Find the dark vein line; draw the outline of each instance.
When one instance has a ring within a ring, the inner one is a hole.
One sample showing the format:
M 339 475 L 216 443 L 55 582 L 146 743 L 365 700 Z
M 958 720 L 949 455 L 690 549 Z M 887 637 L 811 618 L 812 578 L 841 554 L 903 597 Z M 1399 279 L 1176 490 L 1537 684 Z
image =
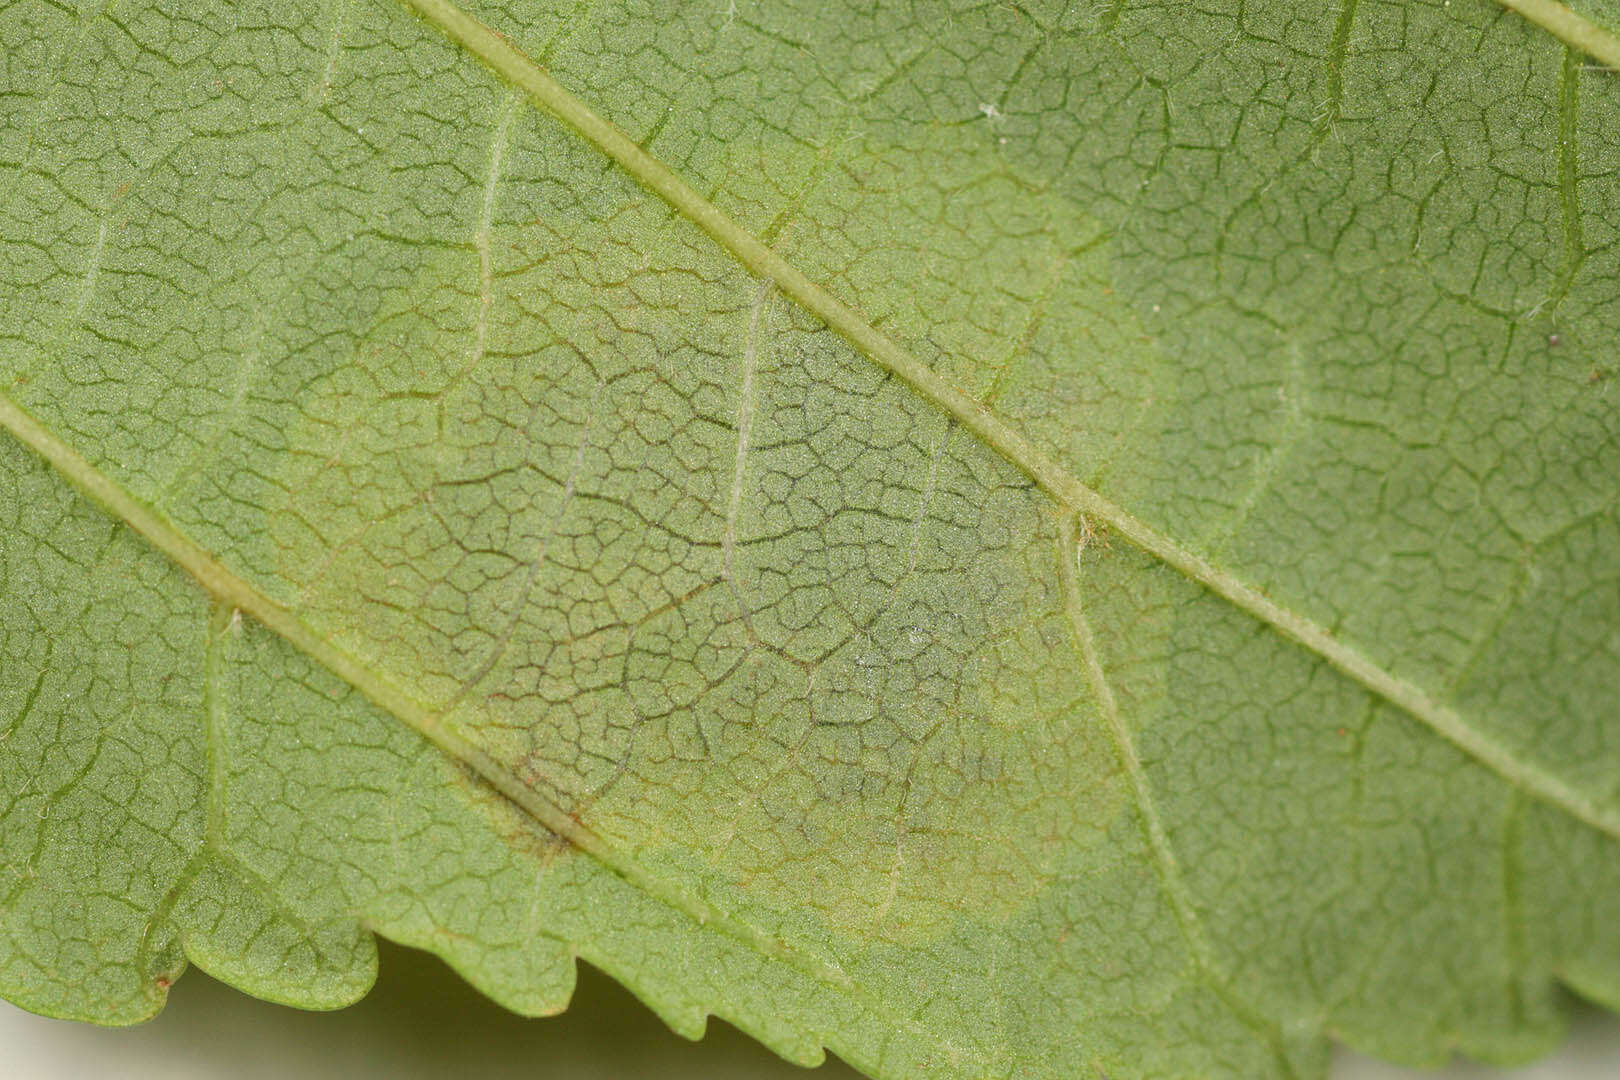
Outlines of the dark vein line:
M 467 679 L 463 680 L 458 690 L 438 711 L 440 716 L 449 714 L 469 695 L 475 691 L 510 652 L 513 640 L 531 601 L 542 570 L 550 561 L 549 551 L 575 498 L 586 454 L 590 447 L 592 421 L 595 417 L 596 399 L 602 388 L 600 383 L 591 401 L 570 470 L 550 523 L 529 566 L 508 623 L 485 659 Z
M 46 652 L 38 675 L 31 688 L 25 696 L 20 709 L 0 732 L 0 744 L 4 743 L 23 725 L 34 709 L 40 696 L 50 668 L 51 659 L 54 652 L 54 639 L 46 636 Z

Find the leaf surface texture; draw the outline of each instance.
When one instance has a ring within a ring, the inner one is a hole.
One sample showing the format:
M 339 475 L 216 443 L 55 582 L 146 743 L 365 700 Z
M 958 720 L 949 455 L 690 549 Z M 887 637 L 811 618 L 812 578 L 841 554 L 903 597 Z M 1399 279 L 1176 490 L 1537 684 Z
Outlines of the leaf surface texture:
M 1620 413 L 1614 401 L 1620 141 L 1612 78 L 1571 45 L 1495 5 L 792 5 L 327 3 L 71 5 L 25 0 L 0 8 L 0 388 L 0 990 L 31 1009 L 115 1023 L 151 1015 L 187 958 L 263 997 L 329 1008 L 364 994 L 375 963 L 371 931 L 436 950 L 494 998 L 528 1013 L 563 1007 L 577 955 L 606 968 L 689 1034 L 713 1011 L 806 1063 L 828 1046 L 874 1076 L 1319 1075 L 1329 1034 L 1396 1059 L 1524 1058 L 1558 1035 L 1557 982 L 1620 1005 L 1620 507 Z

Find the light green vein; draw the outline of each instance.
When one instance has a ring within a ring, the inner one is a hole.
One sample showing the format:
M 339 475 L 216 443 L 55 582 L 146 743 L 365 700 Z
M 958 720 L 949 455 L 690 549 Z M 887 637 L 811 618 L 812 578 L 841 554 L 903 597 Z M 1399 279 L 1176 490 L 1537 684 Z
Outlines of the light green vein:
M 1078 574 L 1079 548 L 1076 517 L 1072 512 L 1061 519 L 1058 532 L 1056 562 L 1064 609 L 1084 673 L 1110 735 L 1120 767 L 1130 785 L 1143 831 L 1163 889 L 1193 962 L 1216 997 L 1270 1049 L 1280 1076 L 1291 1077 L 1298 1075 L 1284 1050 L 1276 1025 L 1234 992 L 1216 959 L 1216 954 L 1182 873 L 1133 737 L 1104 669 L 1099 649 L 1082 603 Z
M 212 605 L 206 635 L 204 692 L 204 720 L 207 769 L 209 774 L 205 845 L 225 850 L 228 831 L 227 781 L 229 776 L 223 684 L 226 672 L 226 638 L 238 628 L 240 617 L 232 604 L 216 596 Z
M 1588 55 L 1610 69 L 1620 70 L 1620 36 L 1613 31 L 1578 14 L 1565 5 L 1554 0 L 1497 0 L 1505 7 L 1517 13 L 1573 48 Z
M 1180 870 L 1133 739 L 1105 673 L 1090 625 L 1083 609 L 1076 565 L 1080 549 L 1077 539 L 1075 515 L 1067 514 L 1061 520 L 1058 538 L 1057 566 L 1065 612 L 1083 669 L 1113 743 L 1118 761 L 1131 787 L 1148 844 L 1165 893 L 1196 964 L 1207 972 L 1214 970 L 1214 955 Z
M 1228 571 L 1209 562 L 1089 488 L 984 405 L 955 387 L 849 307 L 777 254 L 573 94 L 506 39 L 447 0 L 401 0 L 621 166 L 631 176 L 703 230 L 749 270 L 772 283 L 878 365 L 897 376 L 1028 475 L 1072 513 L 1080 512 L 1108 523 L 1111 530 L 1320 657 L 1343 674 L 1409 714 L 1524 791 L 1613 836 L 1620 837 L 1620 808 L 1601 804 L 1534 762 L 1521 760 L 1509 746 L 1469 723 L 1464 717 L 1419 686 L 1388 671 L 1314 621 L 1275 602 Z M 1620 61 L 1620 40 L 1613 54 Z

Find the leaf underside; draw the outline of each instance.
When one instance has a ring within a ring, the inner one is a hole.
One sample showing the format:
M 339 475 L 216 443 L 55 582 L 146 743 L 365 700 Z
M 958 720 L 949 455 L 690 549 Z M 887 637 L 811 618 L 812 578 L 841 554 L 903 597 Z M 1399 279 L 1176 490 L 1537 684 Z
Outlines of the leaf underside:
M 259 996 L 315 1008 L 350 1003 L 371 985 L 375 932 L 438 952 L 494 999 L 528 1014 L 562 1009 L 580 956 L 610 971 L 686 1034 L 717 1013 L 806 1064 L 830 1048 L 873 1076 L 1320 1075 L 1329 1035 L 1397 1060 L 1524 1059 L 1559 1035 L 1558 983 L 1620 1008 L 1620 415 L 1610 370 L 1620 315 L 1620 115 L 1602 55 L 1609 0 L 1577 5 L 1575 27 L 1482 2 L 1298 10 L 1299 5 L 584 3 L 83 4 L 12 0 L 0 16 L 0 696 L 0 992 L 32 1010 L 117 1024 L 151 1016 L 188 959 Z

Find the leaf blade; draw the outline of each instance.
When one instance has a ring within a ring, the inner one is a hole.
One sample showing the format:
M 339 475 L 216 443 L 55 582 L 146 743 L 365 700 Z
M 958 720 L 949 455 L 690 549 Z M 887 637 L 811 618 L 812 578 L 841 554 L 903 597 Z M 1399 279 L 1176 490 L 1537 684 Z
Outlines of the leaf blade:
M 462 324 L 470 330 L 479 324 L 478 312 L 488 309 L 488 302 L 482 299 L 501 287 L 496 283 L 502 279 L 496 270 L 495 249 L 486 238 L 483 250 L 477 250 L 477 243 L 455 247 L 442 239 L 438 241 L 445 244 L 442 264 L 433 262 L 426 271 L 422 271 L 425 280 L 437 281 L 452 264 L 460 267 L 454 280 L 462 284 L 457 290 L 459 294 L 474 298 L 470 308 L 473 315 Z M 949 430 L 942 435 L 930 433 L 928 437 L 922 441 L 925 446 L 932 448 L 919 455 L 917 460 L 934 462 L 925 468 L 906 467 L 908 474 L 917 476 L 916 488 L 935 492 L 935 496 L 924 496 L 919 502 L 925 511 L 934 501 L 937 496 L 961 497 L 967 490 L 952 470 L 968 467 L 971 453 L 964 451 L 960 445 L 951 441 Z M 317 595 L 315 607 L 319 608 L 321 603 L 334 604 L 322 614 L 330 626 L 334 625 L 352 641 L 359 635 L 360 640 L 364 639 L 368 631 L 363 622 L 364 616 L 358 609 L 350 610 L 335 603 L 336 593 L 323 598 Z M 410 298 L 400 304 L 389 316 L 397 324 L 408 318 L 423 316 L 426 311 L 432 311 L 434 319 L 444 321 L 444 312 L 449 310 L 449 305 L 434 306 L 432 289 L 426 286 L 410 289 Z M 345 468 L 364 467 L 365 461 L 334 452 L 342 448 L 342 441 L 330 442 L 309 438 L 309 432 L 300 432 L 298 438 L 307 440 L 314 448 L 329 451 L 333 460 L 344 462 Z M 725 335 L 720 340 L 733 341 L 744 336 L 740 333 L 741 325 L 746 322 L 747 305 L 738 305 L 735 310 L 728 310 L 726 314 L 731 321 L 731 328 L 727 330 L 721 329 L 725 320 L 715 319 L 711 324 Z M 779 333 L 772 329 L 772 340 L 790 341 L 796 343 L 791 347 L 804 352 L 820 347 L 814 345 L 814 336 L 790 327 L 788 331 Z M 502 360 L 499 355 L 500 348 L 510 348 L 509 342 L 501 342 L 498 334 L 492 337 L 487 326 L 483 332 L 473 330 L 472 337 L 481 337 L 485 344 L 481 351 L 485 360 L 493 359 L 498 363 Z M 1043 573 L 1049 580 L 1052 575 L 1051 548 L 1053 541 L 1051 535 L 1040 535 L 1037 543 L 1031 543 L 1029 551 L 1039 550 Z M 679 613 L 683 617 L 697 610 L 703 620 L 718 622 L 724 621 L 713 614 L 715 609 L 702 610 L 696 607 L 681 610 L 685 605 L 678 605 L 668 611 L 653 611 L 656 619 L 668 619 Z M 1033 520 L 1029 515 L 1028 504 L 1018 502 L 1023 497 L 1009 494 L 1004 511 L 1007 520 L 1014 521 L 1025 519 Z M 886 416 L 903 415 L 909 417 L 914 414 L 908 411 L 911 407 L 892 394 L 875 413 Z M 768 400 L 773 395 L 780 396 L 786 370 L 785 365 L 777 363 L 770 373 L 771 382 L 765 385 L 765 395 Z M 824 415 L 838 415 L 841 411 L 846 417 L 854 414 L 851 399 L 836 400 L 824 396 L 815 406 L 825 409 L 832 402 L 832 410 Z M 998 698 L 995 715 L 1008 716 L 1023 716 L 1015 696 L 1004 695 Z M 720 275 L 724 272 L 713 268 L 712 264 L 693 259 L 681 266 L 681 260 L 675 260 L 670 269 L 677 272 L 692 267 L 701 267 L 704 274 Z M 1248 505 L 1263 505 L 1270 481 L 1257 473 L 1253 490 L 1258 494 L 1246 501 Z M 781 459 L 781 447 L 773 446 L 771 439 L 762 439 L 759 445 L 768 448 L 767 453 L 774 453 L 773 467 L 764 469 L 764 475 L 772 478 L 782 474 L 782 470 L 774 467 L 775 462 Z M 477 153 L 468 156 L 474 161 L 478 177 L 483 177 L 483 168 L 494 155 L 489 153 L 489 145 L 477 149 Z M 352 395 L 366 391 L 363 386 L 357 390 L 353 388 L 339 393 L 333 393 L 329 399 L 318 400 L 314 403 L 324 410 L 329 402 L 335 405 L 341 405 L 344 392 Z M 857 685 L 853 680 L 861 675 L 862 667 L 860 656 L 848 657 L 847 671 L 851 686 Z M 646 247 L 651 243 L 655 246 L 663 241 L 649 242 L 647 237 L 655 234 L 643 231 L 629 233 L 633 247 Z M 468 204 L 462 216 L 463 221 L 482 221 L 477 212 L 478 198 L 467 199 Z M 859 380 L 859 376 L 849 367 L 832 368 L 830 374 L 833 379 Z M 1097 581 L 1099 575 L 1105 579 L 1109 577 L 1109 572 L 1101 566 L 1093 565 L 1087 568 L 1087 585 Z M 474 184 L 469 186 L 470 190 L 483 197 L 483 206 L 490 207 L 489 196 L 492 187 L 487 183 L 481 186 Z M 1037 645 L 1020 646 L 1027 654 L 1054 655 L 1047 644 L 1042 643 Z M 577 454 L 589 448 L 590 439 L 586 437 L 579 440 L 576 447 L 570 439 L 565 453 Z M 758 573 L 762 566 L 768 567 L 770 563 L 762 557 L 766 553 L 762 548 L 759 559 L 752 556 L 748 568 L 751 573 Z M 666 871 L 677 877 L 693 873 L 693 869 L 667 863 L 663 864 Z M 333 511 L 332 520 L 341 520 L 344 510 L 338 501 L 335 488 L 329 508 Z M 635 332 L 648 332 L 648 324 L 621 315 L 628 323 L 627 329 L 631 329 Z M 643 694 L 664 693 L 648 682 L 637 686 L 636 692 Z M 640 227 L 647 229 L 657 229 L 655 215 L 644 215 Z M 554 468 L 556 488 L 565 490 L 568 485 L 564 481 L 563 470 Z M 1159 762 L 1173 759 L 1155 754 L 1148 756 L 1149 768 L 1159 767 Z M 1041 331 L 1041 320 L 1039 316 L 1032 316 L 1030 322 L 1031 332 L 1038 336 Z M 350 426 L 355 426 L 355 417 L 364 413 L 357 414 L 352 411 L 348 414 L 334 413 L 339 419 L 346 415 Z M 768 904 L 754 910 L 766 918 L 774 918 Z M 1019 383 L 1019 375 L 1016 371 L 1011 381 L 1002 381 L 998 385 L 1017 387 Z M 741 294 L 752 298 L 754 292 L 751 281 L 740 290 Z M 723 479 L 735 484 L 736 468 L 726 469 L 727 476 Z M 656 409 L 650 409 L 642 419 L 650 423 L 656 420 Z M 661 346 L 667 346 L 672 340 L 677 344 L 683 344 L 677 335 L 673 338 L 659 339 Z M 520 129 L 514 146 L 518 147 L 514 154 L 520 152 L 523 142 L 523 134 Z M 1250 511 L 1241 508 L 1235 512 L 1236 519 L 1241 522 Z M 704 868 L 698 867 L 695 874 L 695 880 L 708 881 L 704 876 Z M 1036 533 L 1056 531 L 1052 526 L 1033 527 Z M 510 618 L 507 612 L 497 611 L 497 623 Z M 823 204 L 815 213 L 814 217 L 825 217 L 827 208 Z M 1054 274 L 1060 280 L 1068 271 L 1060 265 Z M 1221 895 L 1218 889 L 1200 893 L 1214 898 Z M 1345 40 L 1354 44 L 1356 34 L 1352 32 L 1346 32 Z M 912 504 L 908 501 L 904 508 L 905 515 L 913 515 Z M 383 511 L 389 514 L 398 513 L 397 507 L 384 506 Z M 448 497 L 449 487 L 443 486 L 437 489 L 444 497 Z M 914 66 L 908 70 L 927 74 L 927 65 L 920 69 Z M 329 61 L 324 67 L 328 80 L 333 67 Z M 299 579 L 307 583 L 302 587 L 308 589 L 309 580 L 319 580 L 319 576 Z M 840 914 L 835 921 L 847 922 L 852 916 Z M 814 205 L 815 194 L 813 185 L 805 190 L 812 191 L 808 197 Z M 797 220 L 790 214 L 782 219 L 792 225 Z M 879 534 L 875 531 L 866 533 L 867 539 L 876 539 Z M 486 227 L 467 230 L 476 233 L 488 232 Z M 493 357 L 488 346 L 493 341 L 497 347 Z M 676 600 L 690 593 L 676 590 Z M 916 521 L 923 520 L 922 511 L 917 511 L 914 516 Z M 738 515 L 726 514 L 727 519 L 743 520 Z M 1284 479 L 1290 479 L 1286 469 L 1278 473 Z M 850 425 L 846 423 L 846 430 L 857 431 L 857 425 Z M 455 230 L 442 230 L 445 236 L 455 235 Z M 500 106 L 491 106 L 491 116 L 495 115 Z M 1129 631 L 1128 619 L 1119 629 Z M 1332 141 L 1324 141 L 1320 145 L 1331 148 Z M 852 504 L 861 509 L 858 499 L 851 499 Z M 1198 616 L 1189 618 L 1188 623 L 1197 623 Z M 1231 630 L 1221 632 L 1228 637 L 1234 637 Z M 727 439 L 729 444 L 735 432 L 728 432 Z M 734 896 L 727 902 L 744 902 Z M 791 646 L 796 641 L 790 635 L 787 639 Z M 1188 534 L 1198 536 L 1200 531 L 1194 529 Z M 1219 616 L 1210 615 L 1211 621 L 1218 622 Z M 907 632 L 903 626 L 895 626 L 895 630 Z M 1095 549 L 1092 554 L 1097 555 L 1106 549 Z M 1122 635 L 1110 634 L 1104 638 L 1130 635 L 1126 633 Z M 716 527 L 714 522 L 709 522 L 704 528 Z M 391 664 L 398 671 L 397 657 Z M 588 175 L 588 169 L 580 169 L 581 175 Z M 1088 765 L 1087 772 L 1100 771 Z M 498 656 L 498 651 L 490 651 L 487 655 Z M 1217 952 L 1224 952 L 1225 947 L 1218 945 Z M 799 627 L 794 632 L 802 634 L 804 627 Z M 970 547 L 963 550 L 970 554 L 975 550 Z M 993 119 L 987 112 L 984 118 L 988 121 Z M 1598 616 L 1601 625 L 1602 613 L 1599 607 Z M 863 435 L 871 428 L 860 428 Z M 1073 715 L 1077 717 L 1084 715 L 1078 710 Z M 724 483 L 717 483 L 717 489 L 725 487 Z M 1598 540 L 1598 550 L 1602 550 L 1602 541 Z M 1174 490 L 1176 485 L 1167 485 L 1168 489 Z M 1176 592 L 1177 596 L 1185 596 L 1185 592 Z M 369 129 L 372 123 L 368 120 L 365 126 Z M 452 679 L 449 685 L 456 686 L 456 681 Z M 1180 828 L 1184 833 L 1187 827 L 1183 824 Z M 1095 708 L 1095 701 L 1086 707 Z M 932 529 L 924 535 L 933 536 Z M 1122 606 L 1124 610 L 1130 610 L 1127 604 Z M 424 339 L 431 338 L 432 334 L 426 334 Z M 477 354 L 481 350 L 474 348 L 473 353 Z M 472 269 L 476 269 L 477 273 L 467 273 Z M 536 561 L 531 564 L 537 567 L 540 562 Z M 1354 57 L 1354 48 L 1348 52 Z M 1277 456 L 1286 459 L 1286 453 Z M 1173 586 L 1164 586 L 1173 592 Z M 548 146 L 548 150 L 559 152 L 553 148 Z M 1059 296 L 1072 295 L 1059 292 Z M 317 572 L 330 574 L 330 570 Z M 1128 18 L 1123 25 L 1130 25 Z M 656 629 L 663 630 L 663 623 Z M 1241 638 L 1242 634 L 1236 634 L 1235 638 Z M 1153 652 L 1150 646 L 1146 654 Z M 641 294 L 644 303 L 646 294 Z M 1210 685 L 1219 685 L 1217 680 Z M 981 468 L 978 464 L 970 468 Z M 437 237 L 438 232 L 430 230 Z M 1240 962 L 1235 967 L 1243 967 Z M 724 409 L 715 409 L 716 413 Z M 1207 846 L 1200 850 L 1209 850 Z M 716 477 L 717 482 L 723 478 Z M 1231 696 L 1228 690 L 1225 695 Z M 879 775 L 875 772 L 868 775 Z M 497 94 L 493 100 L 498 100 Z M 587 414 L 592 410 L 586 409 Z

